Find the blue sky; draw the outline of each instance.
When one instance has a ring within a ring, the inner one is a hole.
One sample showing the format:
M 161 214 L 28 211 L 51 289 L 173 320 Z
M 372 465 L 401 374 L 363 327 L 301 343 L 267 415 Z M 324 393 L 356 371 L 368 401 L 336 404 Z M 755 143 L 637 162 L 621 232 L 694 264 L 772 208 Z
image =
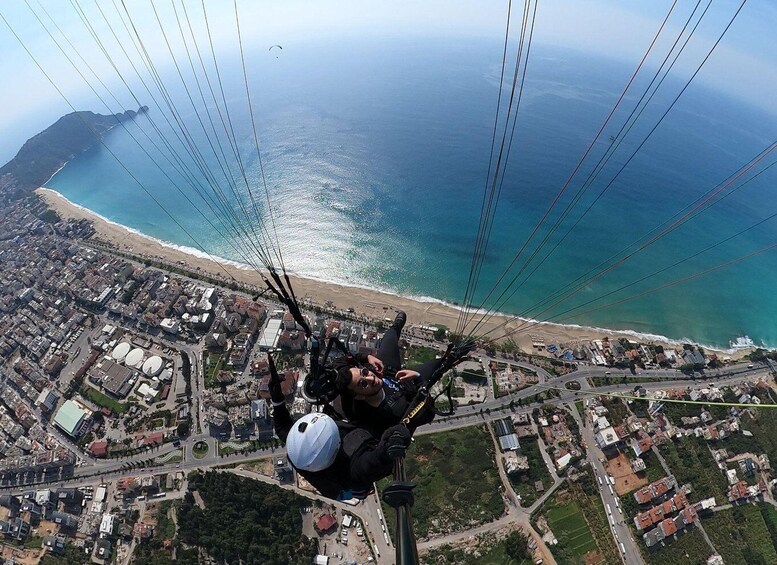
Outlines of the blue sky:
M 264 45 L 384 36 L 399 41 L 416 37 L 441 37 L 455 41 L 471 41 L 502 37 L 507 5 L 504 1 L 431 0 L 427 1 L 396 0 L 367 3 L 354 0 L 307 2 L 296 0 L 261 2 L 238 0 L 244 43 Z M 666 0 L 648 2 L 543 0 L 538 8 L 535 40 L 541 43 L 570 47 L 596 55 L 637 62 L 672 3 Z M 750 0 L 697 80 L 777 115 L 773 92 L 777 92 L 777 33 L 777 4 L 764 0 Z M 0 132 L 0 163 L 10 158 L 25 140 L 71 110 L 29 57 L 4 22 L 0 21 L 0 68 L 7 83 L 0 90 Z M 105 111 L 36 20 L 24 0 L 5 0 L 0 6 L 1 13 L 61 89 L 79 109 Z M 51 26 L 43 6 L 111 88 L 117 79 L 106 59 L 102 57 L 71 5 L 64 0 L 28 0 L 33 9 Z M 716 0 L 699 29 L 698 36 L 678 63 L 677 72 L 693 69 L 741 2 Z M 165 61 L 166 49 L 149 0 L 124 0 L 153 58 Z M 226 50 L 236 43 L 232 0 L 206 0 L 214 42 Z M 98 34 L 110 42 L 110 32 L 92 0 L 78 0 Z M 170 34 L 178 34 L 174 15 L 167 0 L 152 1 Z M 679 0 L 667 31 L 677 30 L 697 2 Z M 113 2 L 99 2 L 107 16 L 119 25 Z M 196 26 L 200 20 L 199 2 L 186 3 Z M 523 3 L 515 2 L 514 11 L 520 11 Z M 133 106 L 127 98 L 126 107 Z

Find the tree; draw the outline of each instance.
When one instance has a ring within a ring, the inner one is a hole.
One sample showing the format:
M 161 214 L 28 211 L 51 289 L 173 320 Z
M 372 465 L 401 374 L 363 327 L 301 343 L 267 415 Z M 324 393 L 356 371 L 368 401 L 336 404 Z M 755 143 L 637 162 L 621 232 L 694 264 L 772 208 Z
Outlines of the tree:
M 184 421 L 179 424 L 176 431 L 178 436 L 180 437 L 184 437 L 188 435 L 190 430 L 190 426 L 189 421 Z
M 520 561 L 529 557 L 528 541 L 526 535 L 520 531 L 515 531 L 510 533 L 505 540 L 505 554 L 515 561 Z

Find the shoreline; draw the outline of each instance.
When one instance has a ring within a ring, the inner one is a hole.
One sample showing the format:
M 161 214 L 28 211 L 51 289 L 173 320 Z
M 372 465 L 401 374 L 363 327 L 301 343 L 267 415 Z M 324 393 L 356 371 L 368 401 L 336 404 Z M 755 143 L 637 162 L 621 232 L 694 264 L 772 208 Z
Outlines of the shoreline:
M 200 251 L 161 241 L 111 221 L 71 201 L 52 189 L 41 187 L 35 191 L 49 207 L 65 219 L 86 219 L 92 222 L 96 231 L 95 236 L 115 246 L 117 250 L 185 266 L 191 270 L 222 277 L 225 272 L 232 278 L 245 284 L 263 287 L 261 279 L 254 270 L 235 261 L 211 257 Z M 321 305 L 330 304 L 340 310 L 354 309 L 356 313 L 379 319 L 392 316 L 394 308 L 406 311 L 409 323 L 428 325 L 441 324 L 454 329 L 461 309 L 431 297 L 409 297 L 356 285 L 346 285 L 289 274 L 299 300 Z M 558 324 L 550 322 L 538 322 L 527 330 L 516 333 L 513 338 L 523 352 L 534 353 L 531 336 L 539 336 L 548 344 L 571 344 L 605 337 L 618 338 L 622 337 L 672 348 L 681 348 L 683 343 L 689 342 L 733 359 L 740 358 L 751 350 L 729 350 L 685 340 L 674 340 L 661 335 L 646 334 L 634 331 Z M 480 334 L 508 321 L 505 328 L 509 330 L 517 328 L 522 322 L 508 315 L 495 314 L 485 323 Z

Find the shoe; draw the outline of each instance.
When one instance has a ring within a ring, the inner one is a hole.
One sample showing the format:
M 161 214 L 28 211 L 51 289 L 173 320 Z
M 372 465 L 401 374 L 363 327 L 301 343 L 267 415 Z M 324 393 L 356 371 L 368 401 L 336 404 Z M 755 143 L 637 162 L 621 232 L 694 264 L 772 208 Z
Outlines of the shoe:
M 405 312 L 400 310 L 397 314 L 392 325 L 392 326 L 399 334 L 403 328 L 406 322 L 407 317 Z

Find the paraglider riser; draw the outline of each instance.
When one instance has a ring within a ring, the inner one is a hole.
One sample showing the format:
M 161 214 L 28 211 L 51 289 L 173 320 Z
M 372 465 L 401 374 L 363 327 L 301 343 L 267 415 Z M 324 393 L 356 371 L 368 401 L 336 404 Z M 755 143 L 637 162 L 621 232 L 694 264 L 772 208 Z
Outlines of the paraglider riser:
M 392 481 L 384 490 L 382 496 L 383 501 L 393 508 L 398 508 L 404 506 L 412 507 L 414 503 L 414 498 L 412 490 L 415 488 L 415 484 L 401 481 Z

